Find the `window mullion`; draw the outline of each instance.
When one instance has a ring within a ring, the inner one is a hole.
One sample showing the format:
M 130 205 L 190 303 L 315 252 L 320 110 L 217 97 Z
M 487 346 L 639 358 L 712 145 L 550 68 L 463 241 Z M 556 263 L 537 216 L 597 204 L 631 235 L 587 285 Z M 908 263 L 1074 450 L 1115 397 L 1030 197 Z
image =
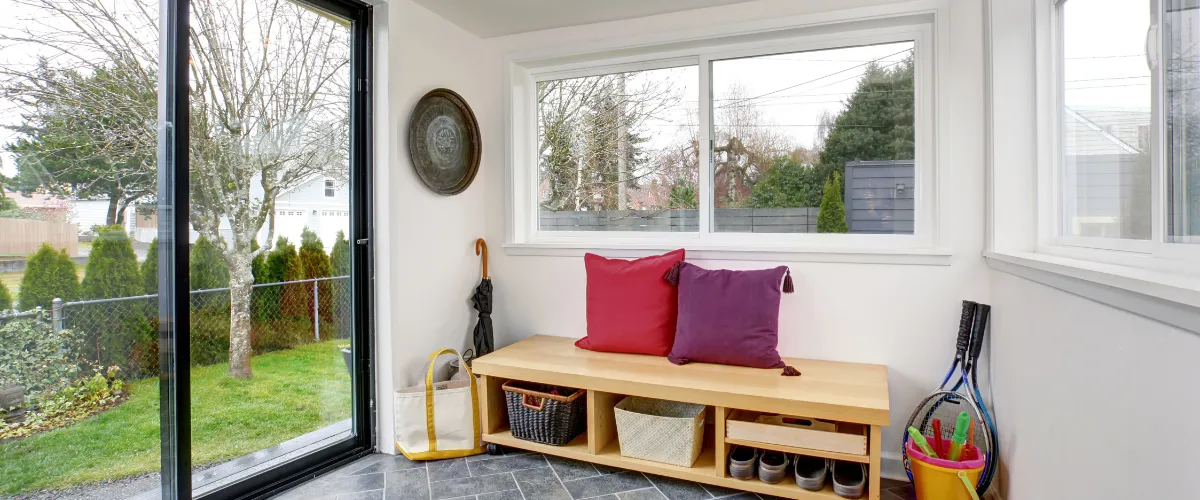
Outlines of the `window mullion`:
M 1168 220 L 1165 213 L 1167 200 L 1166 193 L 1168 171 L 1166 157 L 1165 67 L 1162 56 L 1164 47 L 1162 23 L 1163 8 L 1160 1 L 1151 1 L 1151 33 L 1147 34 L 1147 50 L 1153 49 L 1154 59 L 1147 58 L 1147 64 L 1151 64 L 1151 157 L 1151 240 L 1154 254 L 1159 255 L 1165 248 Z
M 698 123 L 699 129 L 697 137 L 698 159 L 698 223 L 699 235 L 702 239 L 710 236 L 713 228 L 712 222 L 714 214 L 713 191 L 712 184 L 713 180 L 712 163 L 712 97 L 711 60 L 709 56 L 699 55 L 699 74 Z

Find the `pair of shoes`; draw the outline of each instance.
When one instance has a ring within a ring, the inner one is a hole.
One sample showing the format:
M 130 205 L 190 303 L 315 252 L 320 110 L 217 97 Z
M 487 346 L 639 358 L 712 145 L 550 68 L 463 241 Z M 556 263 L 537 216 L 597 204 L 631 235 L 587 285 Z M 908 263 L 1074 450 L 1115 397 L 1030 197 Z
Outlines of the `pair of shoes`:
M 866 464 L 831 460 L 800 455 L 796 455 L 794 461 L 794 473 L 796 482 L 799 487 L 812 491 L 818 491 L 824 488 L 827 475 L 832 471 L 834 492 L 844 498 L 859 498 L 864 494 L 866 479 Z
M 748 447 L 738 446 L 733 448 L 729 460 L 729 474 L 736 479 L 747 480 L 752 479 L 757 476 L 760 480 L 772 484 L 776 484 L 782 481 L 786 476 L 790 459 L 785 453 L 770 451 L 761 451 Z
M 771 484 L 781 483 L 786 476 L 789 463 L 789 457 L 785 453 L 773 451 L 765 451 L 761 454 L 758 476 L 761 481 Z
M 757 449 L 739 446 L 735 446 L 730 454 L 729 463 L 729 474 L 736 479 L 747 480 L 755 477 L 759 453 Z

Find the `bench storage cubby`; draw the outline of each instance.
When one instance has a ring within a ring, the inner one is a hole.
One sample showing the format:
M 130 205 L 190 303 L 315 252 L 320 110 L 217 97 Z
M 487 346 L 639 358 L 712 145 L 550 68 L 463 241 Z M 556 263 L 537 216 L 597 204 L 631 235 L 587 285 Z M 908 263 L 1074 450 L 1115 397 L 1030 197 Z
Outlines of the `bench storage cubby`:
M 780 371 L 695 363 L 676 367 L 662 357 L 591 352 L 577 348 L 569 338 L 535 336 L 474 360 L 473 369 L 481 378 L 483 437 L 485 442 L 614 467 L 787 498 L 802 499 L 839 499 L 829 486 L 815 493 L 799 488 L 790 474 L 781 484 L 770 484 L 755 480 L 741 481 L 728 476 L 727 457 L 732 446 L 741 445 L 868 464 L 867 498 L 878 500 L 882 427 L 889 423 L 889 404 L 886 366 L 798 359 L 784 360 L 803 374 L 799 377 L 780 377 Z M 697 459 L 688 467 L 621 456 L 614 407 L 628 395 L 706 405 L 702 448 Z M 586 430 L 564 446 L 552 446 L 514 438 L 509 428 L 503 383 L 514 380 L 586 389 Z M 838 432 L 855 430 L 865 437 L 866 453 L 848 453 L 726 438 L 729 418 L 747 418 L 758 413 L 793 415 L 838 423 Z

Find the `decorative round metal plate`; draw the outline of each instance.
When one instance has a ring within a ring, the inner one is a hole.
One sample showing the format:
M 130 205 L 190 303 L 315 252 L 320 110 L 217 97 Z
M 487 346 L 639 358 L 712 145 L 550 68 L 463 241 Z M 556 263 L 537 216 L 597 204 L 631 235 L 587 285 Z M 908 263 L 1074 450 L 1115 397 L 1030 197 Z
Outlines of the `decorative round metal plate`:
M 442 195 L 456 195 L 469 187 L 478 171 L 481 155 L 481 138 L 475 115 L 460 95 L 448 89 L 435 89 L 423 96 L 416 106 L 410 120 L 408 135 L 409 153 L 418 175 L 429 188 Z

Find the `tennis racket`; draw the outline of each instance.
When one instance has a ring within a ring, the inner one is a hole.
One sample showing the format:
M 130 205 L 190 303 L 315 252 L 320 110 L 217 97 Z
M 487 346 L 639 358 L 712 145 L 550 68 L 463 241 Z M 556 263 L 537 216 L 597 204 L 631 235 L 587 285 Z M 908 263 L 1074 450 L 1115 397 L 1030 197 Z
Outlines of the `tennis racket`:
M 974 439 L 972 444 L 987 456 L 989 460 L 993 457 L 994 434 L 989 426 L 990 418 L 979 405 L 974 385 L 970 383 L 970 371 L 974 364 L 971 354 L 978 354 L 972 343 L 974 330 L 979 320 L 979 304 L 964 300 L 956 346 L 955 357 L 941 384 L 918 404 L 908 421 L 907 426 L 916 427 L 923 435 L 934 435 L 933 420 L 938 419 L 944 423 L 956 421 L 960 412 L 966 411 L 974 422 Z M 989 467 L 985 465 L 985 474 L 981 474 L 978 491 L 984 492 L 991 479 L 986 473 Z M 949 442 L 954 431 L 952 425 L 942 428 L 942 439 Z M 911 481 L 912 476 L 910 459 L 905 452 L 903 462 Z M 956 374 L 959 378 L 951 389 L 947 387 Z M 908 436 L 905 432 L 903 441 L 906 451 Z
M 987 330 L 990 317 L 990 306 L 985 304 L 977 304 L 971 338 L 968 360 L 968 364 L 963 371 L 961 382 L 965 385 L 982 414 L 984 423 L 990 436 L 989 440 L 992 445 L 987 451 L 985 469 L 981 475 L 977 490 L 980 495 L 984 494 L 994 479 L 1000 456 L 998 434 L 994 419 L 981 394 L 977 380 L 977 364 Z

